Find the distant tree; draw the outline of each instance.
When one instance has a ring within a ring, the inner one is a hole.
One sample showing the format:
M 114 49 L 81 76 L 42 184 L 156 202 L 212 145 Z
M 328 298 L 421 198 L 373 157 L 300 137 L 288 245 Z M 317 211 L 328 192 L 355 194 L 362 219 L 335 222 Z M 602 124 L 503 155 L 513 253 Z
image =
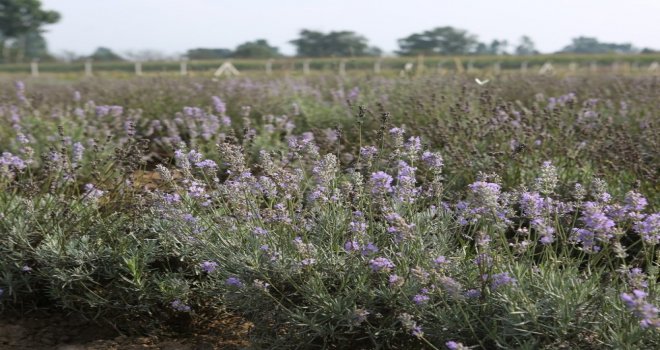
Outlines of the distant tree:
M 59 12 L 44 10 L 43 11 L 41 1 L 37 0 L 0 0 L 0 47 L 2 50 L 2 62 L 9 62 L 13 50 L 16 61 L 22 61 L 24 57 L 28 57 L 32 56 L 43 39 L 40 35 L 43 31 L 43 26 L 55 23 L 60 19 Z M 28 45 L 31 45 L 29 54 L 25 51 L 28 51 Z M 43 41 L 43 47 L 45 48 L 45 41 Z
M 614 43 L 604 43 L 599 41 L 593 37 L 581 37 L 573 38 L 571 44 L 563 48 L 560 52 L 569 53 L 610 53 L 614 52 L 625 53 L 629 53 L 638 52 L 638 50 L 629 43 L 618 44 Z
M 660 52 L 660 51 L 647 47 L 641 50 L 640 53 L 645 54 L 649 54 L 656 53 Z
M 231 57 L 232 51 L 228 49 L 222 48 L 214 48 L 216 49 L 208 48 L 198 48 L 194 49 L 187 50 L 186 57 L 189 59 L 197 59 L 201 60 L 208 59 L 222 59 Z
M 134 61 L 164 61 L 173 59 L 173 57 L 169 56 L 161 51 L 149 49 L 133 51 L 128 51 L 124 53 L 124 56 Z
M 518 55 L 535 55 L 540 53 L 536 50 L 535 45 L 535 44 L 532 39 L 528 36 L 522 36 L 519 40 L 518 46 L 515 49 L 515 54 Z
M 110 49 L 105 47 L 98 47 L 95 51 L 89 58 L 93 59 L 95 61 L 120 61 L 124 60 L 122 57 L 115 53 Z
M 263 39 L 261 39 L 251 42 L 247 42 L 240 45 L 233 51 L 232 57 L 243 58 L 272 58 L 281 56 L 277 47 L 270 46 L 267 41 Z
M 405 56 L 422 54 L 429 55 L 463 55 L 472 53 L 478 44 L 477 37 L 464 30 L 451 27 L 439 27 L 419 33 L 416 33 L 399 40 L 399 45 L 400 49 L 397 53 Z
M 379 55 L 383 52 L 377 48 L 368 46 L 368 40 L 363 36 L 351 31 L 333 31 L 326 34 L 321 32 L 303 29 L 300 33 L 299 38 L 289 42 L 296 46 L 298 56 L 307 57 L 325 57 L 336 56 L 340 57 L 371 56 Z

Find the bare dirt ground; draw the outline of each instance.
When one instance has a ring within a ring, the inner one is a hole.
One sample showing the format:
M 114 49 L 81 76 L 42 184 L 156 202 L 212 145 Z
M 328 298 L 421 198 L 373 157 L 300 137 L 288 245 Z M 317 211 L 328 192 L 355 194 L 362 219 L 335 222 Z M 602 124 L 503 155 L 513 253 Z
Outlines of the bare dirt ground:
M 248 335 L 251 325 L 241 318 L 234 316 L 227 316 L 221 319 L 191 326 L 187 332 L 173 332 L 165 329 L 157 330 L 145 336 L 135 336 L 122 334 L 111 326 L 103 325 L 76 317 L 58 314 L 39 314 L 20 317 L 7 316 L 0 320 L 0 349 L 15 350 L 49 349 L 64 350 L 103 350 L 108 349 L 135 350 L 139 349 L 188 350 L 241 349 L 249 346 Z

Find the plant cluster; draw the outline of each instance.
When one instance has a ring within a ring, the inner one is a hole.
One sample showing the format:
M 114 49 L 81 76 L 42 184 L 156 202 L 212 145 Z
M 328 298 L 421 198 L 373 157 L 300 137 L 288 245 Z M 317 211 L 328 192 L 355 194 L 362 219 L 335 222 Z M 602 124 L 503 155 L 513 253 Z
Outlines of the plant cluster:
M 4 310 L 55 307 L 108 321 L 156 322 L 211 317 L 228 310 L 253 322 L 253 344 L 264 347 L 325 347 L 434 348 L 653 348 L 659 346 L 658 245 L 660 241 L 660 215 L 657 211 L 657 157 L 654 153 L 657 107 L 651 99 L 640 107 L 611 96 L 581 100 L 575 92 L 548 99 L 537 90 L 527 101 L 505 99 L 522 87 L 510 81 L 494 92 L 467 87 L 450 93 L 449 89 L 465 82 L 411 81 L 405 79 L 368 81 L 346 91 L 330 82 L 231 80 L 193 106 L 175 106 L 187 97 L 194 101 L 213 87 L 177 85 L 165 80 L 147 95 L 133 96 L 110 85 L 104 94 L 97 86 L 84 86 L 97 102 L 82 97 L 85 92 L 30 94 L 20 81 L 0 102 L 0 191 L 0 306 Z M 267 106 L 278 112 L 283 100 L 287 114 L 266 114 Z M 440 91 L 428 96 L 423 87 Z

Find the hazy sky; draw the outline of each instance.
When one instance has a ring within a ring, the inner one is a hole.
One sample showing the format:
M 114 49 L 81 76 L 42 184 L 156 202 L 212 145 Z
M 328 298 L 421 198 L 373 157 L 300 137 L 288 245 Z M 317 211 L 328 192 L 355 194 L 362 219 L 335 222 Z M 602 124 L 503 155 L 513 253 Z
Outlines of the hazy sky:
M 191 47 L 234 48 L 242 42 L 264 38 L 288 55 L 294 53 L 294 47 L 288 44 L 304 28 L 323 31 L 338 30 L 352 30 L 367 37 L 371 44 L 390 52 L 398 49 L 397 40 L 412 33 L 447 25 L 461 28 L 478 35 L 479 40 L 506 39 L 515 44 L 522 34 L 530 35 L 541 52 L 556 51 L 568 44 L 571 38 L 581 35 L 592 36 L 607 42 L 630 42 L 639 47 L 652 47 L 660 50 L 660 0 L 402 0 L 138 0 L 41 0 L 45 8 L 59 11 L 63 15 L 60 22 L 47 28 L 47 38 L 52 52 L 57 53 L 66 50 L 89 55 L 97 46 L 106 46 L 120 53 L 150 49 L 170 54 L 183 53 Z

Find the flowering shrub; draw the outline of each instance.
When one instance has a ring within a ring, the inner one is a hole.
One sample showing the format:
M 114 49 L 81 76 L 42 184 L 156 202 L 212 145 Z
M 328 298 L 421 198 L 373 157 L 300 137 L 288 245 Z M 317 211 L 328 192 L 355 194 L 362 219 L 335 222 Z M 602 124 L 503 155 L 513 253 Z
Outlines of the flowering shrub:
M 593 348 L 605 344 L 619 348 L 659 346 L 656 247 L 660 241 L 660 214 L 654 211 L 657 194 L 583 175 L 570 157 L 540 158 L 560 151 L 541 151 L 511 171 L 490 163 L 502 175 L 480 172 L 483 163 L 464 168 L 453 143 L 442 148 L 430 146 L 422 126 L 394 126 L 384 113 L 372 136 L 360 118 L 360 144 L 351 144 L 338 130 L 299 130 L 295 125 L 300 119 L 268 115 L 255 122 L 253 108 L 232 109 L 231 100 L 212 95 L 203 106 L 175 109 L 171 118 L 146 120 L 141 110 L 110 104 L 83 103 L 79 93 L 72 103 L 52 106 L 53 118 L 68 127 L 55 130 L 37 128 L 40 113 L 22 84 L 17 99 L 0 104 L 3 133 L 0 168 L 0 304 L 4 308 L 46 305 L 105 318 L 133 320 L 156 314 L 164 321 L 180 316 L 211 317 L 226 309 L 254 322 L 253 343 L 265 347 L 334 346 L 346 341 L 364 347 L 490 348 L 559 347 Z M 537 111 L 501 109 L 475 134 L 523 128 L 523 112 L 542 126 L 552 123 L 538 116 L 570 111 L 580 96 L 573 94 L 530 106 Z M 610 125 L 583 111 L 576 127 L 585 133 Z M 466 100 L 460 107 L 467 116 L 480 105 Z M 357 88 L 348 95 L 366 99 L 370 90 Z M 293 117 L 302 117 L 305 104 L 297 105 Z M 491 162 L 475 155 L 474 162 Z M 599 107 L 586 102 L 585 110 Z M 470 146 L 481 147 L 476 139 Z

